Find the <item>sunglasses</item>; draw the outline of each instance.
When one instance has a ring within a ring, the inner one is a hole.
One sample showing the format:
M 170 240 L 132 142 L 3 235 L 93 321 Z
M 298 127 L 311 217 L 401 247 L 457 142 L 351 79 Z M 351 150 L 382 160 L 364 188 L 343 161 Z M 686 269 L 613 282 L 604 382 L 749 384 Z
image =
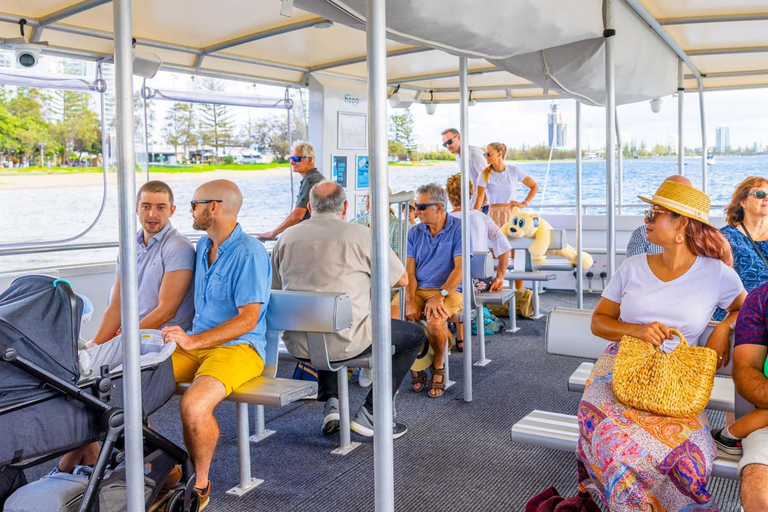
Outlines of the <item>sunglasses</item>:
M 494 154 L 490 152 L 485 152 L 484 155 L 486 157 L 490 157 Z
M 441 203 L 438 202 L 434 203 L 415 203 L 415 205 L 414 205 L 417 210 L 422 211 L 426 210 L 428 207 L 443 204 Z
M 197 204 L 209 204 L 214 202 L 223 203 L 223 200 L 209 199 L 207 200 L 194 200 L 190 201 L 191 209 L 193 212 L 195 209 Z
M 290 156 L 289 159 L 291 162 L 298 163 L 303 159 L 307 159 L 311 157 L 305 156 Z
M 452 144 L 456 137 L 457 136 L 454 136 L 443 143 L 442 146 L 445 148 Z
M 749 193 L 747 193 L 746 196 L 751 196 L 751 195 L 760 200 L 765 199 L 768 195 L 765 191 L 759 190 Z
M 673 212 L 669 211 L 665 211 L 650 209 L 644 211 L 644 215 L 645 221 L 649 224 L 653 224 L 656 214 L 663 214 L 678 215 Z

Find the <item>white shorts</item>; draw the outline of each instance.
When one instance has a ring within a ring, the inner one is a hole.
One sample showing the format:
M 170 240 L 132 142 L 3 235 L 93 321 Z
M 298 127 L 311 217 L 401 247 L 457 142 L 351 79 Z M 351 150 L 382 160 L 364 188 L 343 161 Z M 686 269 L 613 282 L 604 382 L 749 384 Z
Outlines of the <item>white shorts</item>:
M 753 432 L 742 440 L 743 454 L 738 466 L 739 476 L 746 465 L 757 464 L 768 466 L 768 426 Z

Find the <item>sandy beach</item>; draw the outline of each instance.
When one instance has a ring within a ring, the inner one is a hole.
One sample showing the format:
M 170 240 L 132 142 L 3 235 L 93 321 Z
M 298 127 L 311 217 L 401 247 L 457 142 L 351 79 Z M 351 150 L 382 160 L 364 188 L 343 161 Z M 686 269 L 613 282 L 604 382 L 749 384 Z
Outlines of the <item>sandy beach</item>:
M 103 182 L 103 175 L 99 173 L 44 174 L 26 175 L 20 173 L 16 175 L 0 175 L 0 190 L 4 190 L 82 186 L 100 186 Z M 200 182 L 218 179 L 227 179 L 236 180 L 283 176 L 289 177 L 289 167 L 272 169 L 247 171 L 219 170 L 207 172 L 183 173 L 171 173 L 151 172 L 150 177 L 154 180 L 161 180 L 170 183 L 195 181 Z M 109 185 L 117 185 L 117 173 L 110 172 L 107 177 Z M 136 181 L 139 186 L 146 181 L 144 173 L 136 173 Z M 300 180 L 298 174 L 295 179 Z

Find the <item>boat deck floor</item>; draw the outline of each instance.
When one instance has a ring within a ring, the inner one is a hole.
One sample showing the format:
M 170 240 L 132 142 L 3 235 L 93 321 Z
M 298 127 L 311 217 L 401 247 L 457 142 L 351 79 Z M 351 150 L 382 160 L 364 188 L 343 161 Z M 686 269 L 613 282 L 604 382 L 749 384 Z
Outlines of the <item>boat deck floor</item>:
M 408 434 L 394 442 L 395 503 L 397 510 L 472 511 L 524 511 L 527 499 L 552 484 L 566 497 L 577 492 L 574 454 L 514 443 L 510 439 L 510 427 L 534 408 L 575 415 L 581 395 L 567 391 L 568 376 L 581 364 L 578 359 L 547 355 L 544 349 L 545 316 L 537 321 L 519 320 L 520 332 L 486 337 L 489 366 L 474 368 L 474 399 L 470 404 L 463 401 L 461 353 L 451 355 L 451 378 L 458 383 L 437 400 L 410 390 L 410 377 L 404 381 L 397 398 L 397 419 L 408 426 Z M 329 453 L 338 445 L 339 435 L 324 437 L 320 432 L 323 404 L 313 401 L 302 401 L 282 409 L 266 409 L 267 427 L 278 432 L 260 443 L 251 445 L 253 476 L 266 481 L 240 499 L 224 493 L 238 482 L 235 404 L 223 402 L 215 413 L 222 429 L 211 472 L 212 490 L 208 511 L 374 511 L 373 441 L 353 434 L 351 438 L 364 444 L 344 458 Z M 182 442 L 176 397 L 150 418 L 154 427 L 178 443 Z M 709 487 L 723 512 L 739 511 L 739 484 L 735 481 L 713 478 Z M 541 296 L 543 313 L 559 306 L 575 307 L 575 293 L 549 290 Z M 352 415 L 368 391 L 358 387 L 354 376 L 350 383 Z M 585 295 L 585 307 L 595 307 L 598 295 Z M 294 365 L 283 362 L 280 375 L 289 377 Z M 713 425 L 723 424 L 722 413 L 710 415 Z

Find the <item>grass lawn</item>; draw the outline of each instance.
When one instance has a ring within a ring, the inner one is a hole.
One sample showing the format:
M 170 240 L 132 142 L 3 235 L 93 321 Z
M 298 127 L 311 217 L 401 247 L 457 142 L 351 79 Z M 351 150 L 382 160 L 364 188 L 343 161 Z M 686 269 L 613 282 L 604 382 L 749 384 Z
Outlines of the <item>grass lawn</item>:
M 157 166 L 151 165 L 149 170 L 153 173 L 201 173 L 219 170 L 250 171 L 256 171 L 288 167 L 288 163 L 266 163 L 262 164 L 200 165 L 195 164 L 174 166 Z M 21 175 L 38 175 L 96 173 L 102 173 L 101 167 L 67 167 L 43 168 L 35 166 L 36 167 L 16 168 L 0 168 L 0 175 L 14 176 Z M 112 173 L 116 172 L 116 167 L 110 167 L 108 172 Z M 144 172 L 144 169 L 137 167 L 136 173 Z

